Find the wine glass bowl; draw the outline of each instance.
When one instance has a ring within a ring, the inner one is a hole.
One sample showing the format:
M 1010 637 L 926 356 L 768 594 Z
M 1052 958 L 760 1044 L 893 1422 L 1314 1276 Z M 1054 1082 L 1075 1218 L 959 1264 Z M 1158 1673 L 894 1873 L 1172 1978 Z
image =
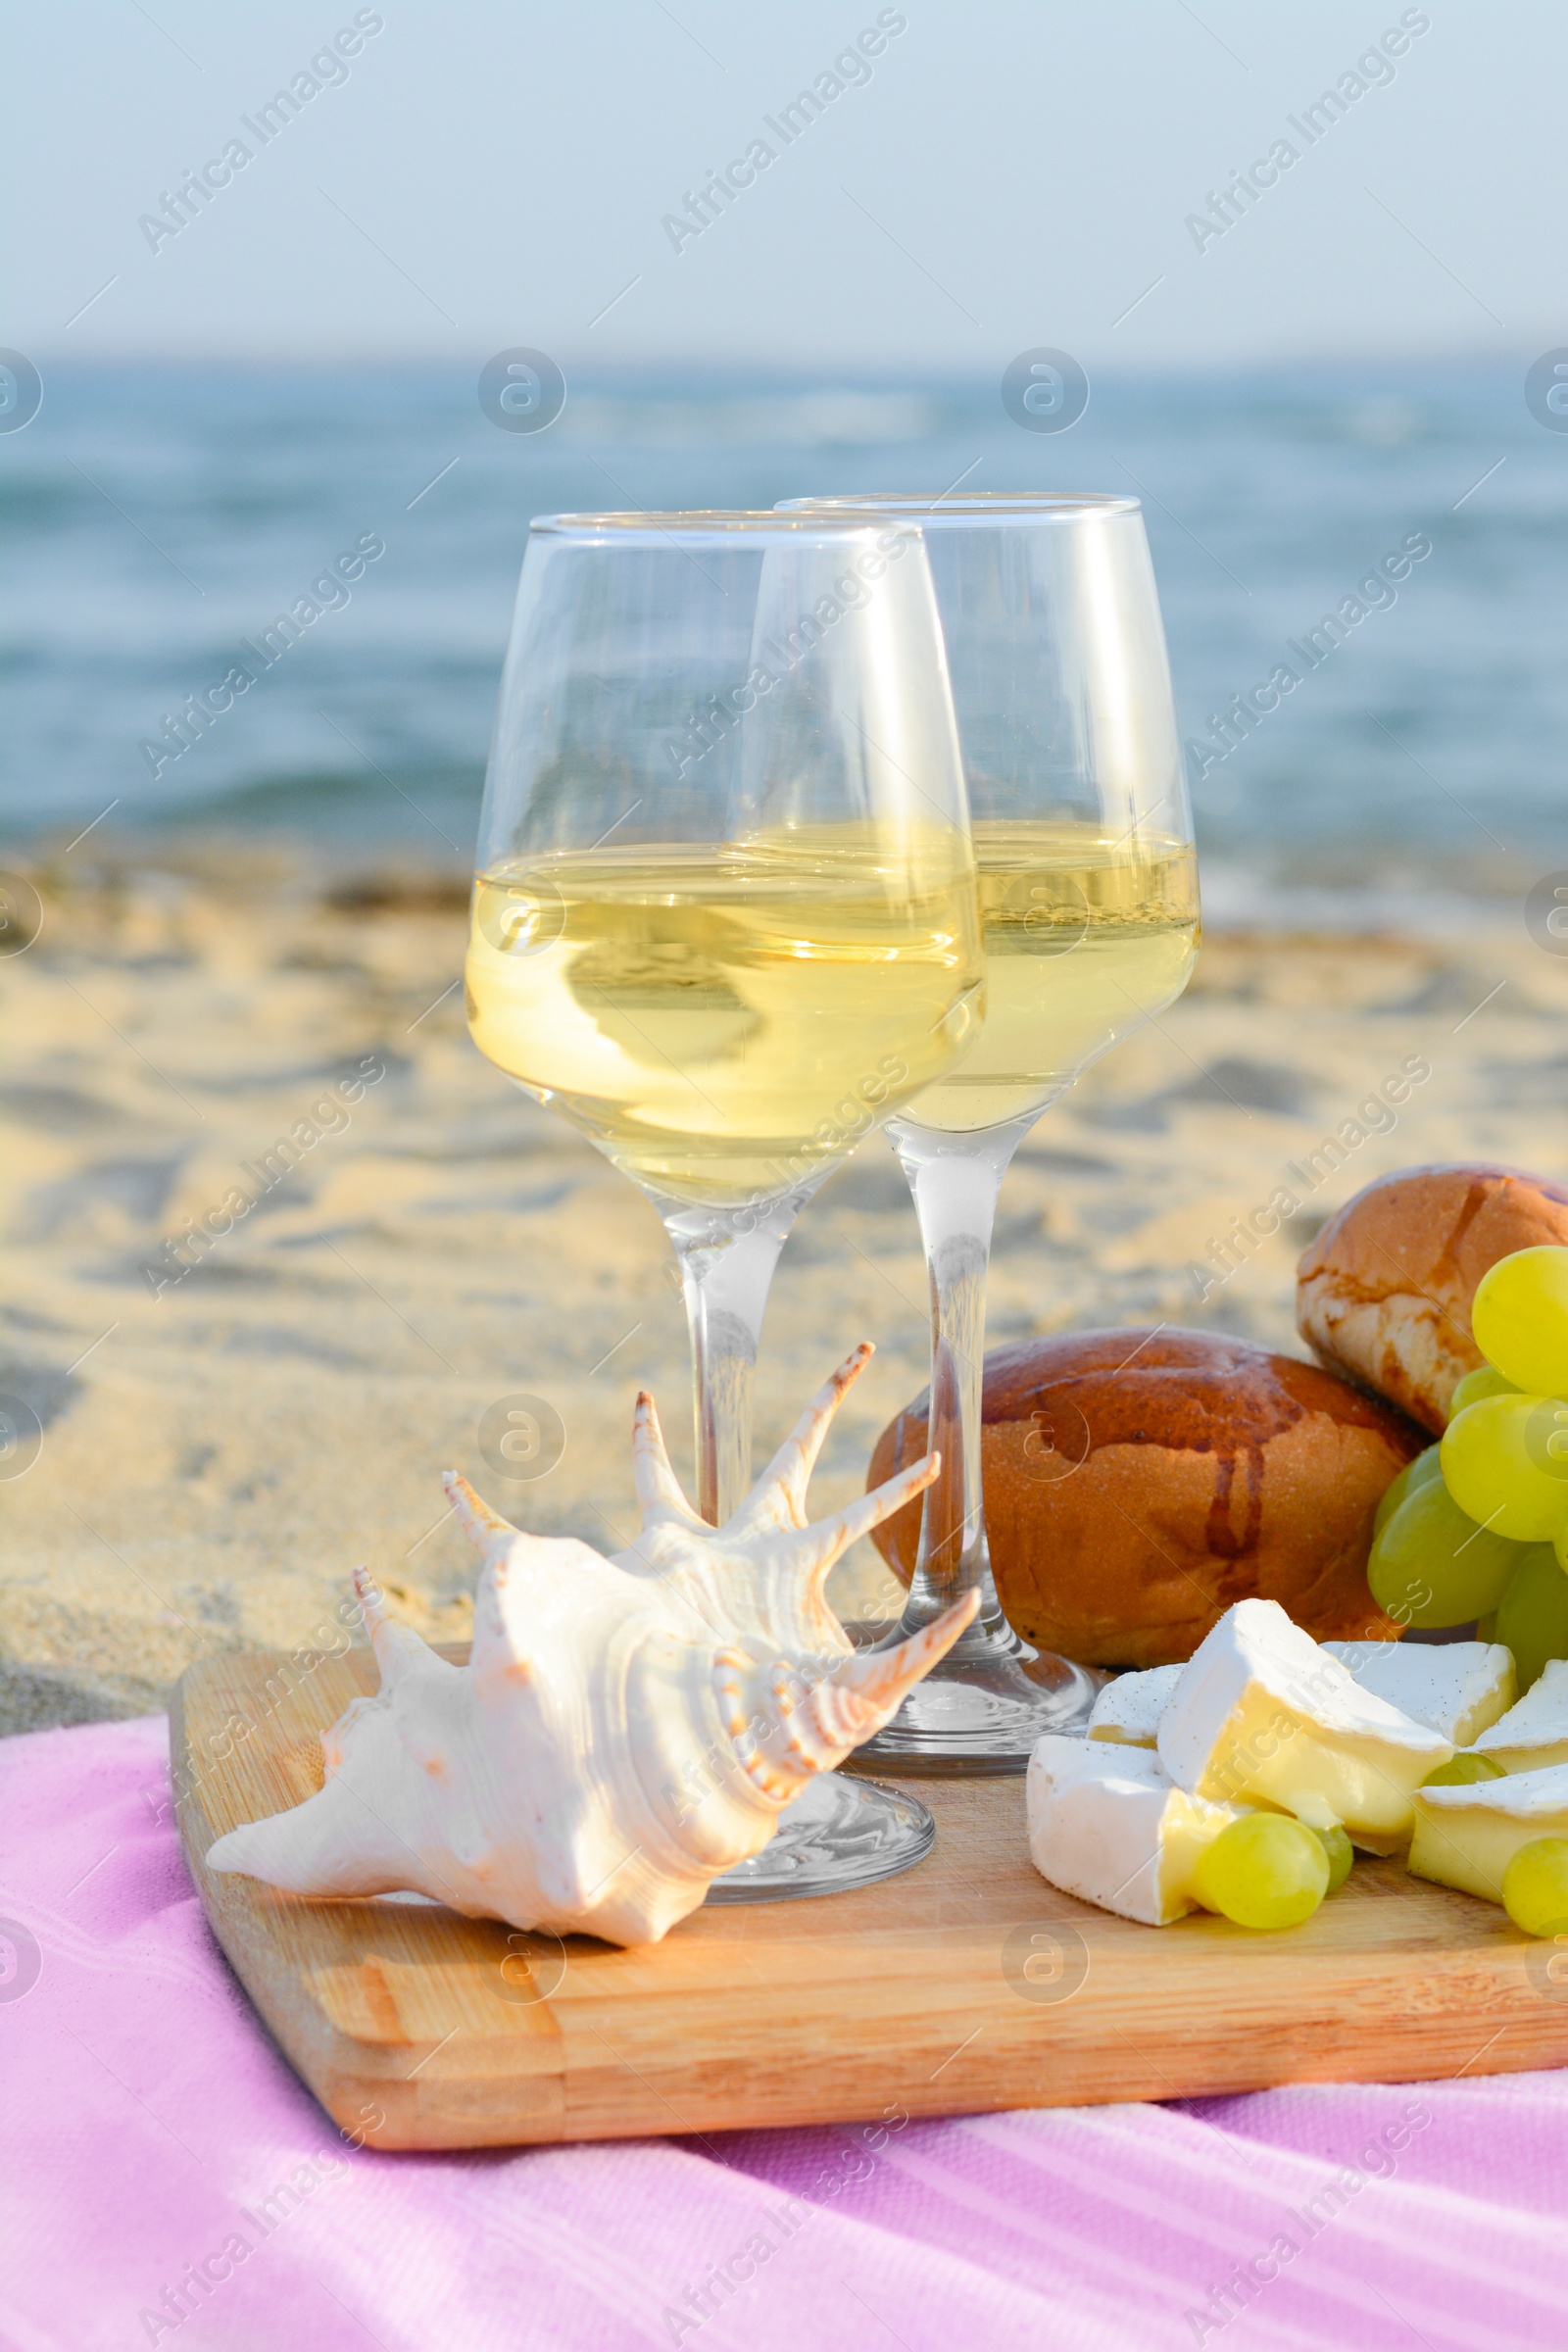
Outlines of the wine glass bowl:
M 935 610 L 917 529 L 810 524 L 804 517 L 549 517 L 533 526 L 492 755 L 466 977 L 469 1023 L 481 1051 L 541 1100 L 552 1102 L 661 1202 L 753 1210 L 815 1178 L 952 1061 L 977 1024 L 979 953 L 973 868 Z
M 897 1112 L 888 1129 L 912 1189 L 929 1265 L 935 1316 L 928 1430 L 944 1468 L 925 1497 L 919 1552 L 902 1629 L 924 1625 L 973 1584 L 983 1591 L 981 1619 L 863 1754 L 907 1770 L 1019 1771 L 1041 1731 L 1082 1728 L 1099 1678 L 1063 1660 L 1035 1654 L 1009 1630 L 997 1602 L 986 1548 L 979 1452 L 985 1281 L 997 1196 L 1009 1159 L 1037 1118 L 1104 1052 L 1164 1009 L 1184 988 L 1198 951 L 1199 915 L 1196 856 L 1157 596 L 1138 501 L 1128 497 L 1040 495 L 792 501 L 789 511 L 918 518 L 923 528 L 944 635 L 971 810 L 981 904 L 986 989 L 983 1027 L 961 1059 Z

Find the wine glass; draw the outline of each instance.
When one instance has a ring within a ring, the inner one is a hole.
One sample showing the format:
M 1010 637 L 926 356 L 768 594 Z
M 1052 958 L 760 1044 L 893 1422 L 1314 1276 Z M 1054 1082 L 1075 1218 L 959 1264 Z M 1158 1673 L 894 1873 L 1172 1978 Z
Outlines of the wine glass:
M 980 1459 L 986 1277 L 996 1203 L 1006 1165 L 1037 1119 L 1100 1055 L 1172 1003 L 1187 983 L 1200 942 L 1196 855 L 1157 596 L 1139 502 L 1131 497 L 1055 494 L 792 500 L 783 511 L 920 520 L 944 631 L 979 866 L 986 975 L 984 1025 L 964 1058 L 900 1110 L 888 1129 L 912 1190 L 928 1263 L 934 1316 L 928 1443 L 942 1453 L 941 1475 L 925 1494 L 918 1552 L 900 1633 L 925 1625 L 976 1584 L 984 1595 L 978 1621 L 858 1756 L 912 1771 L 1021 1772 L 1041 1732 L 1081 1729 L 1102 1677 L 1026 1645 L 1009 1628 L 997 1600 L 987 1550 Z M 1041 1479 L 1069 1475 L 1083 1457 L 1086 1435 L 1041 1427 L 1029 1460 Z
M 753 1374 L 768 1286 L 790 1224 L 830 1168 L 901 1103 L 943 1075 L 977 1026 L 981 974 L 976 877 L 941 634 L 920 527 L 903 520 L 715 513 L 549 516 L 532 522 L 500 695 L 483 808 L 466 972 L 469 1028 L 480 1050 L 533 1097 L 558 1108 L 651 1198 L 667 1227 L 680 1269 L 693 1353 L 699 1509 L 722 1526 L 750 1489 Z M 720 1900 L 863 1884 L 918 1859 L 934 1834 L 928 1813 L 906 1795 L 829 1775 L 788 1808 L 763 1854 L 715 1885 Z

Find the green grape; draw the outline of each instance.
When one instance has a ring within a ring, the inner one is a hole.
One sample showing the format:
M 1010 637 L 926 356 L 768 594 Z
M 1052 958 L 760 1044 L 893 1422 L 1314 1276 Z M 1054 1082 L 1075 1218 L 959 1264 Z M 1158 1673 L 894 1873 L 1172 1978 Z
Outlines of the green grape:
M 1490 1365 L 1485 1365 L 1461 1377 L 1455 1387 L 1450 1399 L 1447 1416 L 1450 1421 L 1469 1405 L 1489 1396 L 1520 1393 L 1514 1385 Z
M 1568 1402 L 1544 1395 L 1496 1396 L 1469 1405 L 1451 1422 L 1441 1443 L 1442 1470 L 1448 1491 L 1463 1511 L 1497 1535 L 1528 1544 L 1550 1538 L 1568 1516 Z
M 1202 1852 L 1194 1875 L 1194 1892 L 1201 1905 L 1241 1926 L 1262 1932 L 1299 1925 L 1319 1907 L 1330 1883 L 1330 1861 L 1325 1841 L 1296 1819 L 1283 1814 L 1253 1812 L 1230 1823 Z
M 1520 1546 L 1492 1530 L 1483 1530 L 1455 1503 L 1441 1478 L 1429 1478 L 1408 1492 L 1373 1543 L 1366 1573 L 1369 1588 L 1378 1605 L 1400 1625 L 1437 1629 L 1465 1624 L 1495 1605 L 1520 1555 Z
M 1343 1826 L 1336 1824 L 1327 1829 L 1313 1828 L 1312 1834 L 1323 1846 L 1329 1864 L 1329 1874 L 1326 1891 L 1329 1895 L 1336 1893 L 1348 1876 L 1353 1858 L 1353 1849 L 1349 1838 Z
M 1492 1757 L 1469 1750 L 1461 1750 L 1446 1763 L 1434 1769 L 1421 1785 L 1427 1787 L 1468 1786 L 1489 1780 L 1504 1777 L 1503 1770 Z
M 1491 1643 L 1496 1641 L 1495 1625 L 1496 1611 L 1493 1610 L 1484 1614 L 1476 1622 L 1476 1639 L 1481 1642 Z
M 1494 1264 L 1477 1287 L 1470 1314 L 1475 1342 L 1490 1364 L 1521 1391 L 1537 1394 L 1568 1393 L 1568 1248 L 1542 1246 L 1517 1251 Z
M 1407 1463 L 1385 1491 L 1378 1504 L 1373 1523 L 1373 1538 L 1380 1534 L 1385 1524 L 1414 1488 L 1441 1474 L 1441 1446 L 1435 1443 Z
M 1568 1838 L 1546 1837 L 1527 1842 L 1514 1853 L 1503 1874 L 1502 1903 L 1513 1924 L 1533 1937 L 1547 1937 L 1568 1934 Z
M 1513 1651 L 1521 1694 L 1539 1679 L 1547 1661 L 1568 1656 L 1568 1583 L 1551 1545 L 1541 1544 L 1524 1548 L 1496 1609 L 1493 1639 Z

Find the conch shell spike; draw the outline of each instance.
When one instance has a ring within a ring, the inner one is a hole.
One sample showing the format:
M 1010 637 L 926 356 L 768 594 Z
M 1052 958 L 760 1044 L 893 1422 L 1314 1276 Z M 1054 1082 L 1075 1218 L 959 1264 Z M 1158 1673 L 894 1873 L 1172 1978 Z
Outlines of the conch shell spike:
M 466 1480 L 455 1471 L 442 1472 L 442 1484 L 456 1516 L 487 1563 L 507 1556 L 519 1531 L 484 1502 Z
M 876 1647 L 859 1652 L 840 1670 L 835 1679 L 838 1690 L 853 1691 L 858 1702 L 885 1720 L 885 1710 L 897 1707 L 911 1689 L 947 1652 L 955 1640 L 974 1619 L 980 1608 L 980 1594 L 974 1590 L 934 1623 L 891 1648 Z
M 774 1688 L 779 1699 L 779 1731 L 787 1746 L 782 1759 L 762 1741 L 748 1766 L 760 1785 L 793 1793 L 790 1771 L 830 1768 L 833 1760 L 868 1738 L 892 1717 L 907 1692 L 949 1649 L 978 1612 L 979 1592 L 972 1591 L 927 1629 L 887 1648 L 860 1653 L 794 1694 L 789 1692 L 785 1670 L 774 1669 Z
M 636 1399 L 633 1433 L 633 1466 L 634 1486 L 645 1532 L 660 1524 L 669 1523 L 686 1528 L 700 1528 L 707 1524 L 691 1508 L 669 1459 L 654 1398 L 648 1391 L 640 1391 Z
M 843 1552 L 856 1541 L 894 1514 L 929 1487 L 940 1474 L 941 1454 L 934 1450 L 811 1531 L 820 1546 L 809 1572 L 814 1583 L 822 1584 Z
M 390 1690 L 402 1679 L 429 1663 L 442 1664 L 415 1631 L 389 1615 L 385 1600 L 367 1565 L 354 1568 L 351 1579 L 377 1664 L 383 1690 Z
M 804 1527 L 807 1523 L 807 1488 L 827 1433 L 844 1396 L 875 1352 L 870 1343 L 862 1343 L 842 1362 L 815 1395 L 728 1526 L 739 1537 L 764 1526 Z

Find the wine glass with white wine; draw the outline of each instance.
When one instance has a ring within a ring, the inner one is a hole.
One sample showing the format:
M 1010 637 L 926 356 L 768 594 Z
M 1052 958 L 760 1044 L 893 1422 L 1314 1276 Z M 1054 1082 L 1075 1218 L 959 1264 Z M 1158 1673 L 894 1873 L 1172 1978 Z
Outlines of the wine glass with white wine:
M 1006 1165 L 1037 1119 L 1102 1054 L 1168 1006 L 1186 986 L 1200 944 L 1197 861 L 1160 614 L 1139 502 L 1122 496 L 1036 495 L 793 500 L 785 511 L 917 519 L 924 530 L 945 639 L 972 815 L 984 932 L 986 1002 L 982 1031 L 965 1056 L 897 1113 L 888 1131 L 911 1186 L 928 1262 L 934 1317 L 928 1442 L 942 1453 L 942 1474 L 927 1493 L 903 1633 L 925 1625 L 974 1586 L 982 1590 L 981 1617 L 860 1755 L 887 1770 L 1021 1772 L 1041 1732 L 1081 1729 L 1100 1679 L 1065 1660 L 1032 1651 L 1008 1627 L 997 1600 L 987 1553 L 980 1459 L 986 1277 L 996 1204 Z M 1041 1429 L 1031 1463 L 1043 1480 L 1072 1474 L 1084 1434 Z
M 546 516 L 531 524 L 485 787 L 466 973 L 468 1024 L 481 1051 L 531 1095 L 561 1111 L 646 1193 L 666 1224 L 682 1274 L 694 1363 L 698 1508 L 722 1526 L 749 1491 L 753 1373 L 768 1284 L 792 1220 L 831 1167 L 902 1103 L 943 1076 L 975 1030 L 982 979 L 976 879 L 952 705 L 922 532 L 904 520 L 716 513 Z M 714 1886 L 721 1900 L 863 1885 L 920 1858 L 934 1832 L 914 1800 L 833 1774 L 796 1800 L 761 1855 Z

